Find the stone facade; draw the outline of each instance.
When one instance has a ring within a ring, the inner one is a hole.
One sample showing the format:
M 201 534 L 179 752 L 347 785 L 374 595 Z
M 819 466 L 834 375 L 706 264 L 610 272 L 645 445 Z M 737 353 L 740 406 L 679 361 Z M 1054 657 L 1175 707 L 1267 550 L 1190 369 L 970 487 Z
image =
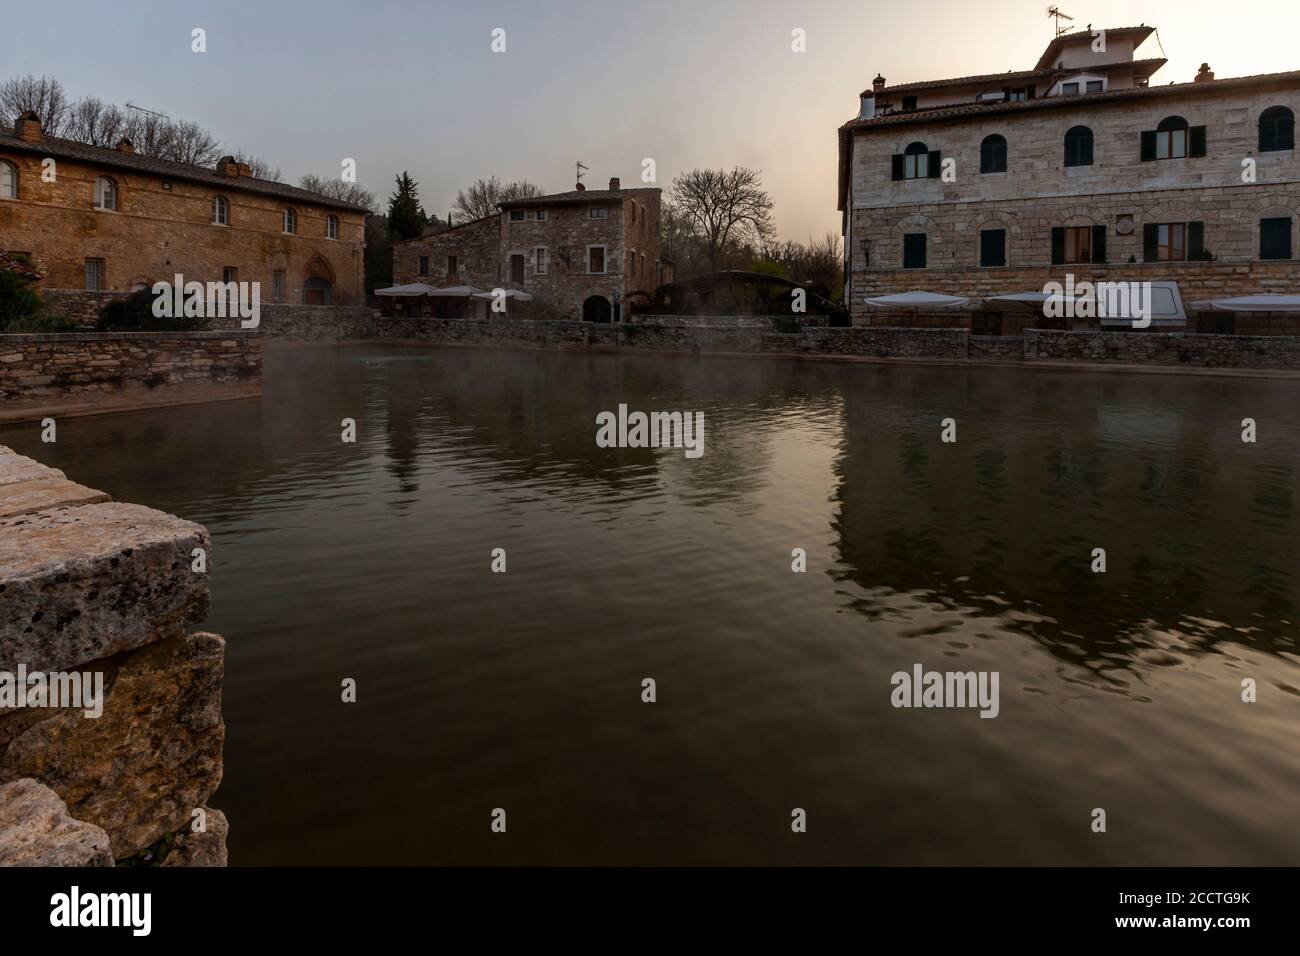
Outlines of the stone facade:
M 977 297 L 999 293 L 1041 292 L 1047 280 L 1063 281 L 1069 271 L 1079 280 L 1177 280 L 1185 303 L 1207 295 L 1228 296 L 1268 292 L 1300 293 L 1300 269 L 1295 261 L 1261 260 L 1261 218 L 1289 218 L 1292 256 L 1300 246 L 1300 156 L 1295 149 L 1260 151 L 1260 119 L 1266 108 L 1283 107 L 1300 114 L 1300 73 L 1148 87 L 980 106 L 969 104 L 861 117 L 841 129 L 841 208 L 844 212 L 848 299 L 855 321 L 875 322 L 864 297 L 914 289 Z M 1203 223 L 1205 261 L 1148 261 L 1145 225 Z M 1174 116 L 1205 129 L 1205 156 L 1143 160 L 1142 136 Z M 1053 260 L 1053 228 L 1093 226 L 1104 231 L 1104 261 L 1074 265 Z M 895 179 L 894 159 L 914 143 L 938 153 L 947 175 Z M 1078 125 L 1092 130 L 1092 163 L 1065 166 L 1065 134 Z M 1005 265 L 980 265 L 981 231 L 1005 231 Z M 1005 171 L 981 172 L 981 145 L 993 134 L 1006 139 Z M 925 267 L 904 269 L 904 235 L 925 234 Z M 1239 318 L 1237 332 L 1259 330 Z M 1294 331 L 1272 322 L 1267 331 Z
M 195 810 L 205 808 L 222 779 L 224 731 L 221 709 L 225 643 L 218 635 L 186 632 L 186 626 L 203 621 L 209 602 L 210 538 L 203 527 L 141 506 L 107 501 L 108 496 L 69 481 L 63 473 L 0 447 L 0 496 L 6 503 L 0 537 L 0 671 L 71 672 L 101 676 L 104 692 L 98 717 L 77 706 L 0 708 L 0 865 L 105 865 L 142 853 L 162 838 L 181 833 L 179 865 L 220 865 L 224 860 L 225 818 L 213 819 L 201 835 L 194 830 Z M 196 548 L 206 555 L 205 566 L 195 566 Z
M 396 244 L 394 251 L 394 281 L 398 284 L 421 282 L 436 285 L 468 284 L 487 290 L 498 287 L 524 290 L 568 318 L 607 321 L 621 319 L 627 312 L 626 302 L 634 293 L 652 294 L 660 274 L 659 235 L 661 192 L 656 188 L 621 189 L 618 179 L 611 181 L 609 190 L 577 191 L 502 204 L 501 213 L 439 233 Z M 455 256 L 455 273 L 450 272 L 450 258 Z
M 0 133 L 0 159 L 17 172 L 17 199 L 0 197 L 0 249 L 28 254 L 44 275 L 43 286 L 50 289 L 87 289 L 88 259 L 100 262 L 100 289 L 126 291 L 183 275 L 186 280 L 221 281 L 227 268 L 238 282 L 260 282 L 262 301 L 302 302 L 324 294 L 322 281 L 335 304 L 363 301 L 364 210 L 286 185 L 250 178 L 246 166 L 225 161 L 215 170 L 140 157 L 127 146 L 115 149 L 93 147 L 40 134 L 39 125 L 26 120 L 14 134 Z M 96 208 L 96 182 L 101 177 L 108 177 L 116 188 L 115 210 Z M 284 231 L 286 207 L 295 211 L 295 233 Z M 224 199 L 226 224 L 217 224 L 216 197 Z M 42 176 L 46 159 L 54 161 L 54 182 Z M 337 238 L 327 238 L 332 216 Z
M 125 391 L 184 385 L 230 383 L 259 387 L 262 373 L 261 343 L 251 329 L 204 332 L 32 333 L 0 335 L 0 396 L 20 401 L 63 398 L 76 395 L 113 394 Z

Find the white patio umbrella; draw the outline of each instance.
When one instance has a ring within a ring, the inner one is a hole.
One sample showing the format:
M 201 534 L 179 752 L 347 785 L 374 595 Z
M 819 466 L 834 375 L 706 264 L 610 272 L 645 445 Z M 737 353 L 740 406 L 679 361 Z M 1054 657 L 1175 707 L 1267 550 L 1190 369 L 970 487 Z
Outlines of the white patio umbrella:
M 866 303 L 871 306 L 881 308 L 912 308 L 918 310 L 922 308 L 940 308 L 964 306 L 970 302 L 969 297 L 954 296 L 918 290 L 866 298 Z
M 484 291 L 476 287 L 465 285 L 438 288 L 430 288 L 428 295 L 436 297 L 468 297 L 478 295 Z
M 1191 309 L 1199 311 L 1242 312 L 1272 312 L 1293 313 L 1300 312 L 1300 295 L 1264 294 L 1253 295 L 1198 301 L 1191 304 Z
M 375 290 L 376 295 L 392 297 L 409 297 L 426 295 L 434 293 L 436 288 L 419 282 Z
M 1039 308 L 1054 296 L 1048 293 L 1027 292 L 1023 293 L 1002 294 L 985 298 L 982 303 L 986 308 L 990 308 L 995 311 L 1006 311 L 1017 308 L 1031 309 L 1035 307 Z M 1064 303 L 1075 302 L 1076 297 L 1062 295 L 1055 298 Z
M 533 297 L 532 295 L 522 291 L 513 289 L 502 289 L 500 291 L 505 299 L 514 299 L 521 302 L 525 302 L 532 301 Z M 472 296 L 477 299 L 492 300 L 497 297 L 497 292 L 495 290 L 476 293 Z

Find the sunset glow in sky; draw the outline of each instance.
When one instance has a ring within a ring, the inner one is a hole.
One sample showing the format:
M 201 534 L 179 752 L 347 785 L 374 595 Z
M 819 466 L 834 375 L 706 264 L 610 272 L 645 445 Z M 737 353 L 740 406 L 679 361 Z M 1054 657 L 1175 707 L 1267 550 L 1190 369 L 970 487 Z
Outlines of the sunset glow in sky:
M 357 159 L 359 181 L 386 200 L 395 174 L 406 168 L 419 181 L 426 211 L 446 216 L 457 190 L 481 176 L 531 180 L 554 192 L 572 188 L 575 160 L 590 166 L 587 183 L 604 185 L 612 175 L 637 186 L 643 157 L 655 158 L 661 188 L 682 168 L 741 164 L 763 169 L 782 238 L 798 239 L 840 228 L 836 206 L 836 127 L 857 113 L 857 97 L 878 70 L 892 83 L 1031 68 L 1054 33 L 1044 0 L 981 4 L 952 0 L 906 5 L 843 0 L 673 0 L 632 2 L 420 2 L 396 0 L 176 4 L 118 0 L 110 8 L 99 2 L 10 5 L 0 39 L 0 79 L 27 72 L 56 75 L 74 98 L 89 94 L 198 121 L 227 143 L 278 164 L 288 182 L 307 172 L 337 176 L 344 157 Z M 1152 84 L 1189 81 L 1204 60 L 1222 77 L 1300 69 L 1300 4 L 1286 0 L 1118 2 L 1061 2 L 1076 28 L 1149 24 L 1160 28 L 1138 55 L 1169 57 Z M 195 26 L 207 30 L 208 53 L 191 53 L 189 35 Z M 507 52 L 490 52 L 491 30 L 506 29 Z M 791 52 L 791 30 L 806 30 L 807 53 Z

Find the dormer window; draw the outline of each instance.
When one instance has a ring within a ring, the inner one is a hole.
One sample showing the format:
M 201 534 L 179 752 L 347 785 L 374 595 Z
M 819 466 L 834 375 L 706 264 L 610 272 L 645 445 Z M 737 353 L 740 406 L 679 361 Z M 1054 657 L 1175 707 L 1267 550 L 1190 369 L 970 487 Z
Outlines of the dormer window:
M 1077 82 L 1070 82 L 1068 83 L 1063 83 L 1061 89 L 1061 95 L 1066 96 L 1079 95 L 1080 91 L 1080 84 Z
M 917 97 L 913 95 L 902 97 L 902 109 L 905 111 L 913 111 L 917 109 Z

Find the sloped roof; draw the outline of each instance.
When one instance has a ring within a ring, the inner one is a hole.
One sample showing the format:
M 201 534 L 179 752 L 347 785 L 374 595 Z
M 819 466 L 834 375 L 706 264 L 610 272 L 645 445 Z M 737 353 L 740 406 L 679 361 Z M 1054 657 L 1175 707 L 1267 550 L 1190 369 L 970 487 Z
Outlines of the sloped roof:
M 78 161 L 105 167 L 208 185 L 215 189 L 256 193 L 290 201 L 340 209 L 367 214 L 367 209 L 286 184 L 247 176 L 231 177 L 205 167 L 119 151 L 114 148 L 93 146 L 76 141 L 45 135 L 33 143 L 22 139 L 9 130 L 0 130 L 0 148 Z
M 1145 69 L 1148 76 L 1167 63 L 1166 58 L 1148 58 L 1140 60 L 1125 60 L 1108 63 L 1089 64 L 1085 67 L 1061 71 L 1054 68 L 979 75 L 888 86 L 879 91 L 865 90 L 862 95 L 879 97 L 883 95 L 943 88 L 951 86 L 965 86 L 979 84 L 997 84 L 1036 79 L 1049 79 L 1059 74 L 1073 74 L 1085 72 L 1100 73 L 1119 68 L 1133 67 L 1141 72 Z
M 576 190 L 537 197 L 517 199 L 499 203 L 499 207 L 503 209 L 522 206 L 557 205 L 608 202 L 620 201 L 624 198 L 647 193 L 661 193 L 659 187 L 646 187 L 615 190 Z
M 1034 68 L 1040 70 L 1050 68 L 1063 47 L 1074 42 L 1092 39 L 1094 31 L 1087 29 L 1056 37 L 1049 44 Z M 1115 37 L 1125 37 L 1141 34 L 1134 42 L 1134 49 L 1141 45 L 1156 29 L 1143 24 L 1135 27 L 1109 28 L 1097 32 L 1104 32 L 1108 40 Z

